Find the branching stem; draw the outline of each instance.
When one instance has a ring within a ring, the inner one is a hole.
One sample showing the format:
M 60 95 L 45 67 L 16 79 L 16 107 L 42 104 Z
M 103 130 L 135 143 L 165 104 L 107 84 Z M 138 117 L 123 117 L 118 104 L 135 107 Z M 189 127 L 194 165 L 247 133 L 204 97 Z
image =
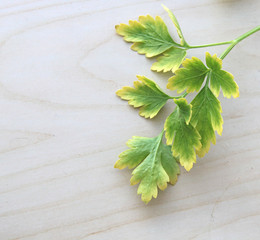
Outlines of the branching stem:
M 222 61 L 233 48 L 236 45 L 241 41 L 246 38 L 258 31 L 260 30 L 260 26 L 258 26 L 240 36 L 232 41 L 230 46 L 221 54 L 220 59 L 222 59 Z
M 223 59 L 224 59 L 227 54 L 231 51 L 233 47 L 239 43 L 239 42 L 248 37 L 256 32 L 260 30 L 260 26 L 258 26 L 240 36 L 237 38 L 231 41 L 220 42 L 216 43 L 207 44 L 191 46 L 186 43 L 185 46 L 179 46 L 182 47 L 185 49 L 190 49 L 201 48 L 215 46 L 226 45 L 230 44 L 230 45 L 222 54 L 220 58 Z

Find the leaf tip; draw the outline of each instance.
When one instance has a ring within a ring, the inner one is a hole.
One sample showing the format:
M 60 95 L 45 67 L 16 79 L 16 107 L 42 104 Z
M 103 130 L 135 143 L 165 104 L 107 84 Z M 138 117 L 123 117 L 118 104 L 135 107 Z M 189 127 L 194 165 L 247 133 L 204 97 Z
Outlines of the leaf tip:
M 169 178 L 168 177 L 168 181 L 161 185 L 158 185 L 159 189 L 163 191 L 167 188 L 167 182 L 169 182 Z
M 193 162 L 186 164 L 183 165 L 183 166 L 188 173 L 192 168 L 193 166 Z
M 178 180 L 178 176 L 176 175 L 174 178 L 170 179 L 169 183 L 172 185 L 175 185 L 176 184 Z M 178 172 L 178 174 L 179 174 L 179 173 Z
M 238 89 L 237 90 L 233 95 L 234 98 L 238 98 L 240 95 L 240 93 Z
M 122 89 L 120 89 L 115 92 L 118 97 L 122 96 L 121 95 Z
M 147 205 L 151 200 L 151 199 L 145 197 L 144 198 L 142 194 L 141 200 Z
M 119 161 L 118 159 L 114 165 L 114 169 L 115 168 L 122 170 L 125 166 L 121 164 L 120 163 L 120 158 Z
M 133 175 L 130 180 L 130 185 L 135 185 L 139 183 L 140 181 L 141 180 L 136 180 Z

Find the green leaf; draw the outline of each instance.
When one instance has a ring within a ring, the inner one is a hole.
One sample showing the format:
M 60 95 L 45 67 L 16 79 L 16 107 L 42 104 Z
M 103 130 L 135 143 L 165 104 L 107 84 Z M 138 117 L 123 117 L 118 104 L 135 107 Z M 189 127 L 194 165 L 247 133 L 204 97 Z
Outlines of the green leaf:
M 202 147 L 196 151 L 199 157 L 203 157 L 209 150 L 211 141 L 214 145 L 216 142 L 215 130 L 221 136 L 223 128 L 222 126 L 223 124 L 223 120 L 221 115 L 222 109 L 219 101 L 212 92 L 206 84 L 193 100 L 191 103 L 193 112 L 191 119 L 191 124 L 196 128 L 199 133 L 201 137 L 201 141 Z
M 181 165 L 188 171 L 193 167 L 193 163 L 197 162 L 196 161 L 196 155 L 195 150 L 199 151 L 201 147 L 200 136 L 197 130 L 190 124 L 190 120 L 192 115 L 192 108 L 191 104 L 188 104 L 186 99 L 183 98 L 179 99 L 175 99 L 174 101 L 177 105 L 173 113 L 167 118 L 164 126 L 165 132 L 165 136 L 169 145 L 173 142 L 172 149 L 173 156 L 178 158 Z
M 167 27 L 161 18 L 161 17 L 157 16 L 153 18 L 149 15 L 145 16 L 139 16 L 139 22 L 130 20 L 128 25 L 124 24 L 116 25 L 116 30 L 119 35 L 124 36 L 124 40 L 128 42 L 133 42 L 132 49 L 136 51 L 141 54 L 145 54 L 147 58 L 159 55 L 173 46 L 179 46 L 173 40 L 169 34 Z
M 133 136 L 132 139 L 128 140 L 127 145 L 130 149 L 127 150 L 123 152 L 119 155 L 119 160 L 115 163 L 114 167 L 119 169 L 123 169 L 127 167 L 130 169 L 134 168 L 142 162 L 149 154 L 151 149 L 151 145 L 152 145 L 154 141 L 153 138 L 147 138 L 143 137 Z
M 238 86 L 234 80 L 233 75 L 221 69 L 222 67 L 222 60 L 215 55 L 211 56 L 207 51 L 206 56 L 206 63 L 208 68 L 204 65 L 202 61 L 195 57 L 192 57 L 192 59 L 186 59 L 182 64 L 184 68 L 179 69 L 176 71 L 174 76 L 169 79 L 167 87 L 172 90 L 177 90 L 178 94 L 186 89 L 188 93 L 196 91 L 199 91 L 206 76 L 209 74 L 210 84 L 211 89 L 214 94 L 218 97 L 221 87 L 224 97 L 230 98 L 232 96 L 235 98 L 239 96 L 239 90 Z
M 168 80 L 167 88 L 168 88 L 172 90 L 177 90 L 178 94 L 179 93 L 183 92 L 186 88 L 188 93 L 196 91 L 199 91 L 206 76 L 209 70 L 206 67 L 201 60 L 195 57 L 190 58 L 192 59 L 184 59 L 186 60 L 182 62 L 183 68 L 178 69 L 175 73 L 175 75 Z
M 159 72 L 161 71 L 166 72 L 171 71 L 174 73 L 180 66 L 184 59 L 186 55 L 186 50 L 172 47 L 170 49 L 163 53 L 163 55 L 158 58 L 157 57 L 157 62 L 153 63 L 151 70 Z
M 212 70 L 220 70 L 222 67 L 222 61 L 219 57 L 218 59 L 215 53 L 212 57 L 209 53 L 210 52 L 206 52 L 206 63 L 208 67 Z
M 136 88 L 128 87 L 124 87 L 116 92 L 116 94 L 124 100 L 128 100 L 130 105 L 134 106 L 135 107 L 140 107 L 140 109 L 139 114 L 144 117 L 147 118 L 151 118 L 155 117 L 163 106 L 164 106 L 168 99 L 171 99 L 171 97 L 164 93 L 156 83 L 149 79 L 143 76 L 137 76 L 137 78 L 141 81 L 135 81 L 134 83 L 134 87 Z
M 174 24 L 174 25 L 176 29 L 182 45 L 185 45 L 186 42 L 183 35 L 179 24 L 175 16 L 167 7 L 162 4 L 163 7 L 168 14 Z
M 121 169 L 127 167 L 131 168 L 136 167 L 132 174 L 133 175 L 130 181 L 132 185 L 140 183 L 138 189 L 137 193 L 142 195 L 142 200 L 147 204 L 152 198 L 152 197 L 156 198 L 158 194 L 157 185 L 159 189 L 164 190 L 167 186 L 167 182 L 174 184 L 177 180 L 177 176 L 179 173 L 179 166 L 174 158 L 171 153 L 170 147 L 163 144 L 162 141 L 163 132 L 154 138 L 134 137 L 130 140 L 129 140 L 127 144 L 131 149 L 127 150 L 119 155 L 119 160 L 116 162 L 115 167 Z
M 220 92 L 221 87 L 224 97 L 231 98 L 232 95 L 235 98 L 239 96 L 239 89 L 237 84 L 234 80 L 234 78 L 232 74 L 223 70 L 221 70 L 222 66 L 222 60 L 219 58 L 217 58 L 216 54 L 212 56 L 207 52 L 206 55 L 206 62 L 207 66 L 211 69 L 210 76 L 210 86 L 213 93 L 218 97 Z
M 162 54 L 153 65 L 151 69 L 158 72 L 163 71 L 163 72 L 172 71 L 174 72 L 178 69 L 186 55 L 186 50 L 182 49 L 182 45 L 186 43 L 181 32 L 181 30 L 177 21 L 173 14 L 170 10 L 164 7 L 169 14 L 170 18 L 172 19 L 183 44 L 181 45 L 175 42 L 171 37 L 168 31 L 167 27 L 163 21 L 159 16 L 153 18 L 149 15 L 145 16 L 140 16 L 139 21 L 129 21 L 129 25 L 125 24 L 116 25 L 116 30 L 118 34 L 124 37 L 125 41 L 134 43 L 131 48 L 141 54 L 145 54 L 147 58 L 148 57 L 153 57 Z
M 163 144 L 162 145 L 162 153 L 161 162 L 164 169 L 168 175 L 170 180 L 170 182 L 173 186 L 177 181 L 178 177 L 178 174 L 180 174 L 180 170 L 179 168 L 178 161 L 177 159 L 173 157 L 171 150 L 171 146 L 167 146 Z

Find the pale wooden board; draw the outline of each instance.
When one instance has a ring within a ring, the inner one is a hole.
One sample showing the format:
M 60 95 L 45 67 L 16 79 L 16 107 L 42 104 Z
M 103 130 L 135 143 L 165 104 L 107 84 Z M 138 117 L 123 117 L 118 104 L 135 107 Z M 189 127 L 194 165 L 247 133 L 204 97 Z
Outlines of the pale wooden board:
M 224 62 L 224 68 L 233 73 L 240 87 L 240 99 L 221 99 L 223 107 L 224 128 L 223 135 L 217 138 L 217 143 L 203 159 L 199 159 L 189 174 L 183 171 L 175 187 L 170 186 L 148 205 L 144 205 L 136 194 L 137 186 L 129 186 L 130 170 L 119 171 L 112 167 L 119 153 L 126 149 L 125 142 L 133 135 L 154 136 L 160 132 L 165 118 L 173 109 L 173 104 L 169 103 L 154 120 L 146 120 L 140 117 L 137 111 L 115 96 L 115 91 L 124 85 L 132 85 L 137 73 L 153 79 L 164 88 L 170 74 L 163 75 L 149 71 L 152 61 L 130 50 L 130 46 L 114 33 L 114 25 L 145 14 L 161 15 L 174 35 L 173 25 L 160 5 L 162 1 L 54 0 L 0 0 L 0 7 L 0 233 L 0 240 L 49 240 L 164 239 L 223 240 L 229 239 L 244 240 L 260 239 L 260 121 L 259 46 L 260 34 L 256 34 L 237 45 Z M 178 18 L 188 41 L 192 44 L 199 44 L 231 40 L 259 24 L 259 0 L 238 1 L 198 0 L 172 1 L 165 0 L 164 4 L 174 11 Z M 200 49 L 187 54 L 203 58 L 206 49 Z M 225 46 L 207 49 L 212 53 L 221 54 Z

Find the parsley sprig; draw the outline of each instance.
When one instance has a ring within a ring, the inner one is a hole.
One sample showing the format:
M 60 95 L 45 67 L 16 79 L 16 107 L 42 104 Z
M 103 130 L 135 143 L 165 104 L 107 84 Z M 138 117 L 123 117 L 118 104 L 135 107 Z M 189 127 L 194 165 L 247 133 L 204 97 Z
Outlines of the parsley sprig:
M 134 87 L 124 87 L 117 91 L 117 95 L 134 107 L 140 108 L 139 114 L 146 118 L 154 118 L 169 99 L 176 104 L 175 109 L 167 118 L 160 134 L 154 138 L 134 137 L 127 142 L 129 149 L 119 155 L 119 160 L 115 163 L 115 168 L 122 169 L 126 167 L 130 169 L 135 168 L 132 173 L 131 184 L 139 184 L 137 193 L 142 195 L 142 199 L 146 204 L 153 198 L 157 197 L 158 189 L 165 190 L 168 182 L 175 185 L 179 171 L 179 164 L 189 171 L 196 162 L 196 155 L 202 157 L 209 151 L 211 143 L 216 144 L 216 132 L 221 135 L 223 128 L 222 107 L 218 98 L 221 89 L 224 97 L 230 98 L 239 96 L 239 89 L 232 74 L 222 69 L 222 61 L 239 42 L 260 30 L 260 25 L 231 41 L 200 45 L 189 45 L 185 39 L 179 24 L 175 16 L 167 7 L 163 6 L 171 19 L 178 33 L 180 43 L 174 41 L 161 17 L 157 16 L 154 18 L 149 15 L 139 17 L 139 21 L 130 20 L 128 24 L 121 24 L 116 26 L 116 30 L 119 35 L 123 36 L 125 41 L 133 43 L 131 49 L 148 57 L 157 57 L 157 61 L 152 65 L 151 70 L 159 72 L 167 72 L 171 71 L 175 74 L 168 80 L 167 89 L 174 90 L 181 95 L 172 97 L 167 94 L 153 81 L 143 76 L 137 76 L 138 80 L 134 82 Z M 216 54 L 212 55 L 206 52 L 205 63 L 199 59 L 195 57 L 185 59 L 188 49 L 201 48 L 220 45 L 229 45 L 219 58 Z M 194 99 L 189 104 L 185 98 L 190 92 L 198 92 Z M 165 132 L 166 144 L 161 141 Z

